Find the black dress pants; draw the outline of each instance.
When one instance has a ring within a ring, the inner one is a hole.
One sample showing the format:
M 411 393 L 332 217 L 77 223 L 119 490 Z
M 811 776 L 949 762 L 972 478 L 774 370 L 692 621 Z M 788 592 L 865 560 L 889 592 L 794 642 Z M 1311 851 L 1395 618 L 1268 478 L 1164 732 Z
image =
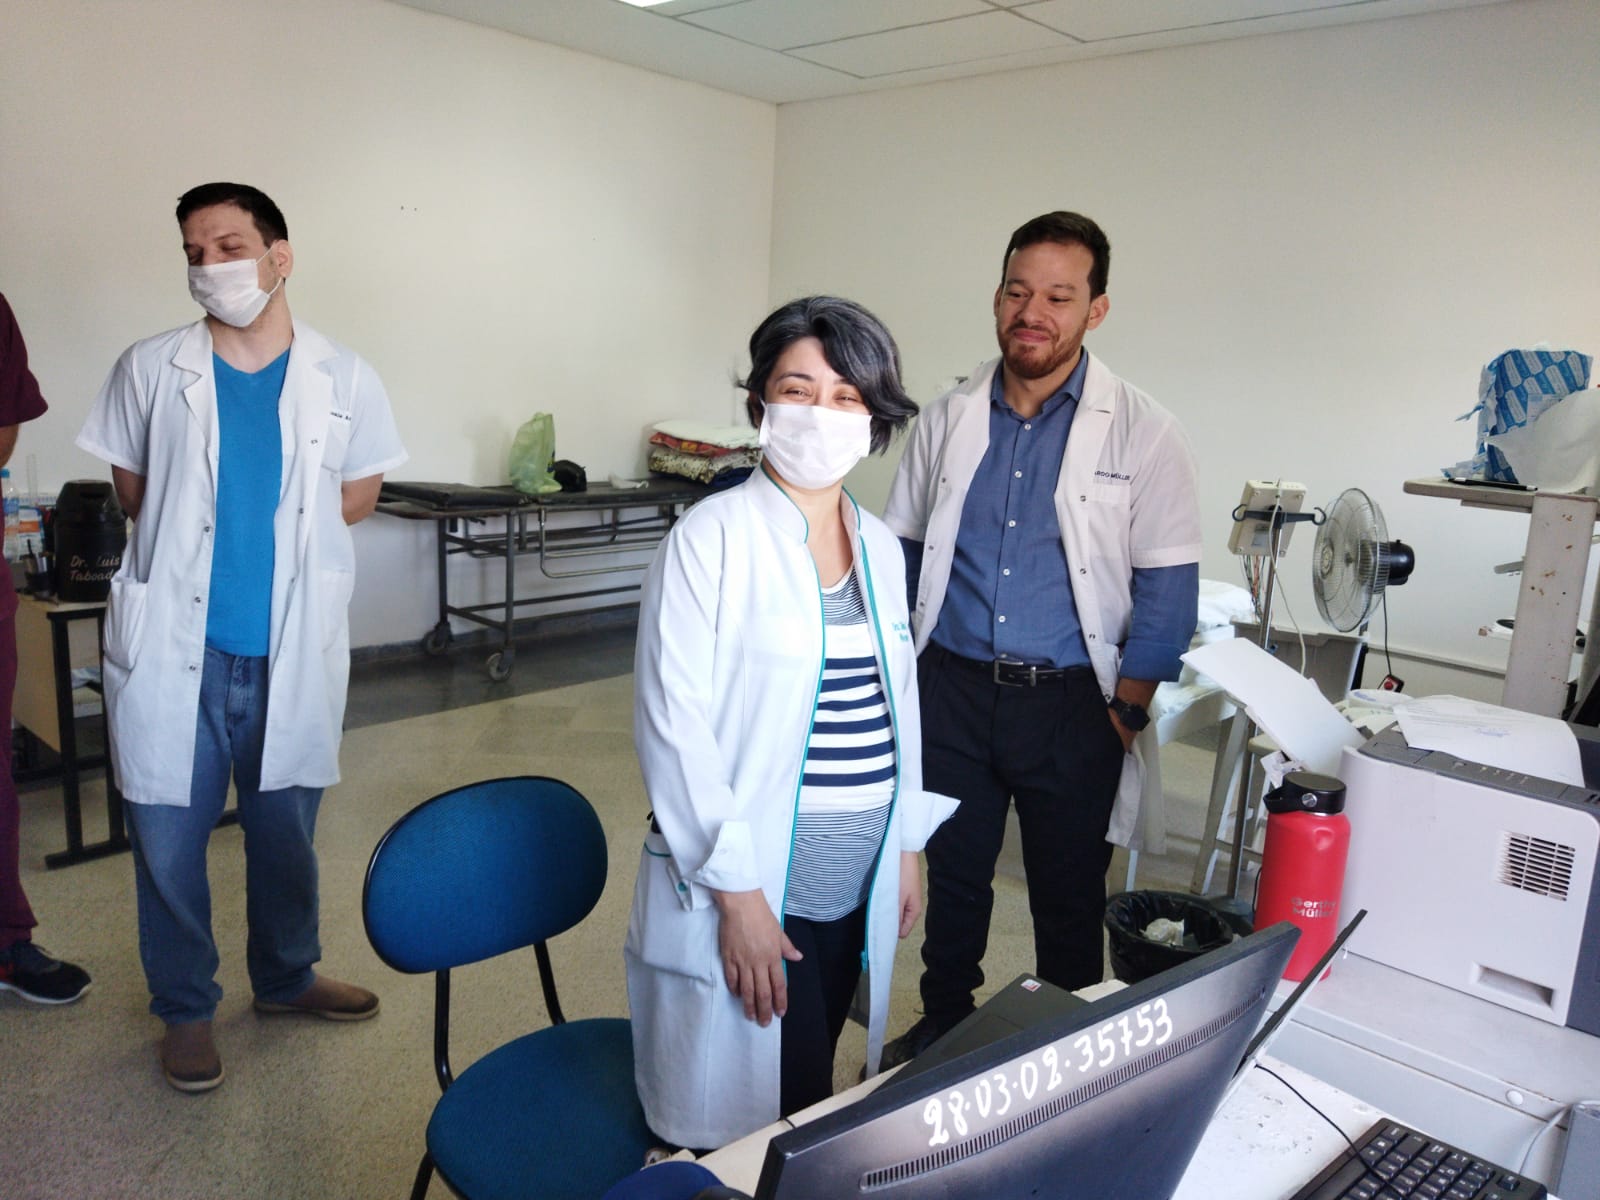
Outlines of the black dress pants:
M 1009 686 L 995 682 L 989 666 L 956 656 L 931 644 L 918 660 L 925 788 L 958 798 L 961 806 L 934 834 L 926 849 L 929 878 L 921 986 L 924 1013 L 945 1028 L 973 1010 L 993 910 L 993 878 L 1012 801 L 1017 809 L 1034 935 L 1037 975 L 1067 990 L 1099 982 L 1103 977 L 1105 884 L 1112 849 L 1105 839 L 1125 753 L 1092 670 L 1084 668 L 1034 686 Z
M 849 914 L 832 921 L 821 922 L 786 914 L 783 921 L 784 931 L 803 958 L 785 965 L 789 1008 L 781 1020 L 780 1111 L 784 1117 L 833 1096 L 834 1055 L 858 985 L 865 942 L 867 906 L 863 905 Z

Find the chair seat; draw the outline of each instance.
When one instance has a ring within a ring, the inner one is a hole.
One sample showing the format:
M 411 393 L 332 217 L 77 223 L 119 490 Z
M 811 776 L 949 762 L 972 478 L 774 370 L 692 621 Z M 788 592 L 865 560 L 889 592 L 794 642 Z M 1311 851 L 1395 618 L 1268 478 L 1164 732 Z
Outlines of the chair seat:
M 469 1200 L 594 1200 L 625 1176 L 637 1170 L 654 1141 L 645 1124 L 635 1088 L 630 1023 L 623 1018 L 572 1021 L 531 1033 L 492 1051 L 463 1071 L 440 1098 L 427 1128 L 427 1147 L 448 1186 Z

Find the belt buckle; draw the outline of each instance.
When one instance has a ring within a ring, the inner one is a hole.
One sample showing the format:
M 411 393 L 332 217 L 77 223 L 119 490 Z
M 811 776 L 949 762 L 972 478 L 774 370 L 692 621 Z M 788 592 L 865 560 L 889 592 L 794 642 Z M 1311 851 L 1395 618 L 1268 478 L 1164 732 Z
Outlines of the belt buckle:
M 992 665 L 992 673 L 994 682 L 1001 686 L 1019 686 L 1036 687 L 1038 682 L 1038 665 L 995 659 Z M 1026 680 L 1002 678 L 1002 667 L 1020 668 L 1025 666 L 1027 670 Z

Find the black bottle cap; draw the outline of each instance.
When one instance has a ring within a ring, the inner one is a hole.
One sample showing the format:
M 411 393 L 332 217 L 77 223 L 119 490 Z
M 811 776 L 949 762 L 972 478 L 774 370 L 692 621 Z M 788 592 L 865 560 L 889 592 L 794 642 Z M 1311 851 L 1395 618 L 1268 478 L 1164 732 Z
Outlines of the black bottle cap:
M 1335 777 L 1304 771 L 1298 771 L 1287 774 L 1282 784 L 1268 793 L 1263 801 L 1268 813 L 1281 814 L 1301 812 L 1323 815 L 1332 815 L 1342 812 L 1345 805 L 1345 784 Z

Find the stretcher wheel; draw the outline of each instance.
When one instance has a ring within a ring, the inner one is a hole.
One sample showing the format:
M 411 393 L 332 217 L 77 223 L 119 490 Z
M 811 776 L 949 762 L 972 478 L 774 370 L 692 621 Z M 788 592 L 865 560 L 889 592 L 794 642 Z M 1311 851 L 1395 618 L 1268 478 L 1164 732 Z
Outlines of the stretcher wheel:
M 514 648 L 507 647 L 490 655 L 486 664 L 486 669 L 489 677 L 492 681 L 499 682 L 506 680 L 511 675 L 514 665 Z
M 441 621 L 432 628 L 424 637 L 421 642 L 422 649 L 428 656 L 437 656 L 443 653 L 453 640 L 453 634 L 447 621 Z

